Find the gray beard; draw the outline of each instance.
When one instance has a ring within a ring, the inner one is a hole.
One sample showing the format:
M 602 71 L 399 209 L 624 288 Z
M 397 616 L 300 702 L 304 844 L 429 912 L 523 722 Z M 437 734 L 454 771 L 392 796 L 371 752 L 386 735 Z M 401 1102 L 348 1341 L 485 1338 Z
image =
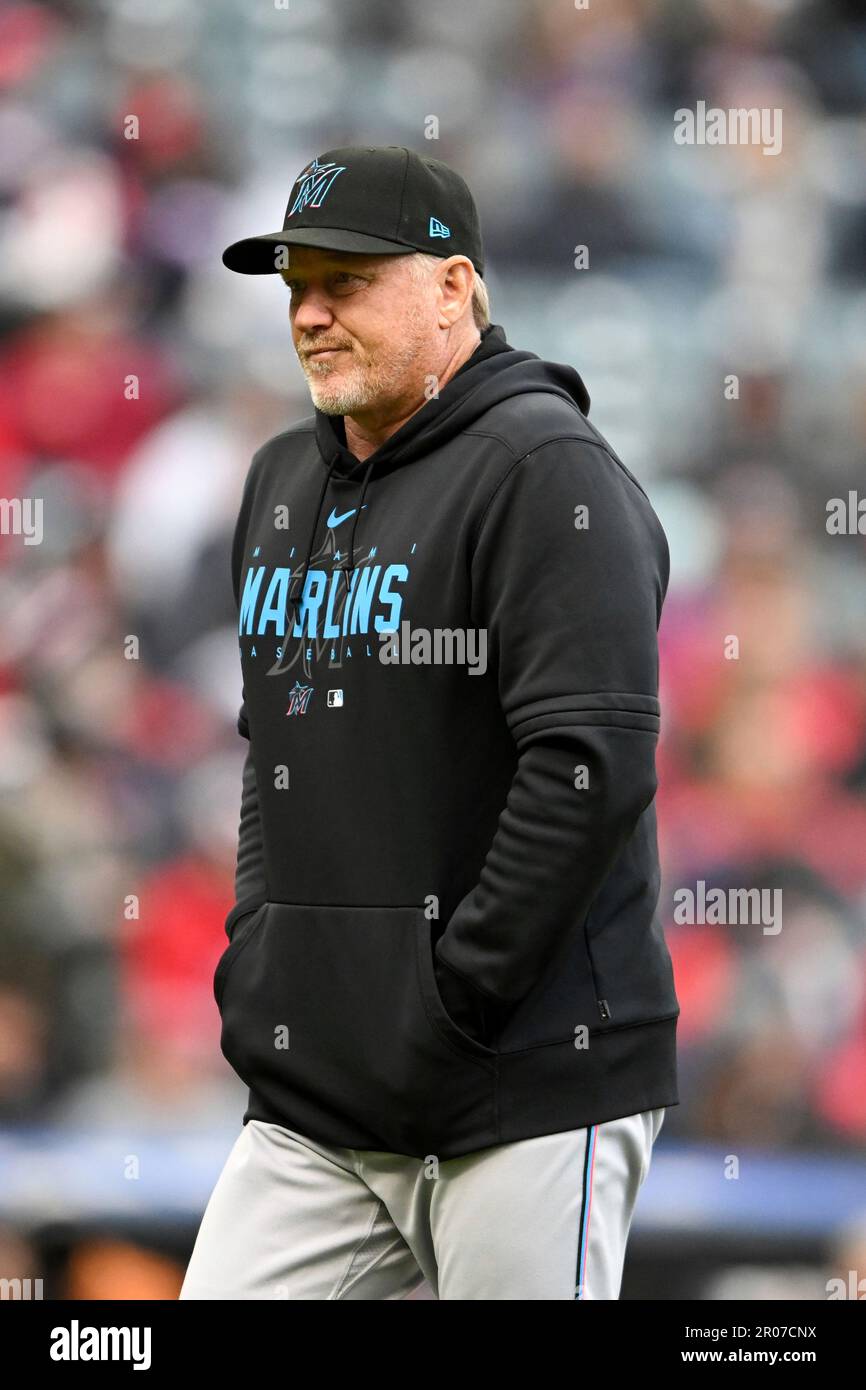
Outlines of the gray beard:
M 328 391 L 328 382 L 334 371 L 329 364 L 304 372 L 314 406 L 325 415 L 350 415 L 357 411 L 398 399 L 404 392 L 407 380 L 416 369 L 418 361 L 428 349 L 429 319 L 414 305 L 400 321 L 398 339 L 384 360 L 354 367 L 350 380 Z

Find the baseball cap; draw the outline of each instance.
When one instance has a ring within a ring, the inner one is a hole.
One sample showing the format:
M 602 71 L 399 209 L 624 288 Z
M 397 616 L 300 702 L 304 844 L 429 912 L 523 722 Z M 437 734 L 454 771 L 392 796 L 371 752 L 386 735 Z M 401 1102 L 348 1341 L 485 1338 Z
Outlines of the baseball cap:
M 301 172 L 292 185 L 281 230 L 237 240 L 223 251 L 222 260 L 228 269 L 245 274 L 278 273 L 277 248 L 296 245 L 370 254 L 410 254 L 418 251 L 443 257 L 458 254 L 468 256 L 480 276 L 485 268 L 479 216 L 472 194 L 463 178 L 447 164 L 400 146 L 374 147 L 352 146 L 333 149 L 314 158 Z

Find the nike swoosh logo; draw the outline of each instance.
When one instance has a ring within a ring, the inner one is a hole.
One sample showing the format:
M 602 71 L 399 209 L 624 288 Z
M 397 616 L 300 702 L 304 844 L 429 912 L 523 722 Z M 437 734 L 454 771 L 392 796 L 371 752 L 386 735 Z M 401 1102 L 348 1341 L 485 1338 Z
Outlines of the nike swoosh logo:
M 337 515 L 335 507 L 327 519 L 326 524 L 328 528 L 334 528 L 353 515 L 357 509 L 353 508 L 341 515 Z M 367 504 L 364 504 L 364 509 L 366 509 Z

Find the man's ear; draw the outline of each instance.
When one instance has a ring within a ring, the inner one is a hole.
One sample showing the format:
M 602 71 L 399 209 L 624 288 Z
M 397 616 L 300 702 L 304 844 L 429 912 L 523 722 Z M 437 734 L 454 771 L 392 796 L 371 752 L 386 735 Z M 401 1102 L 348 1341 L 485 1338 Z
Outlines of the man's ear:
M 440 327 L 447 328 L 458 322 L 471 302 L 474 284 L 475 270 L 468 258 L 460 256 L 455 256 L 445 261 L 438 272 L 440 299 L 439 313 Z

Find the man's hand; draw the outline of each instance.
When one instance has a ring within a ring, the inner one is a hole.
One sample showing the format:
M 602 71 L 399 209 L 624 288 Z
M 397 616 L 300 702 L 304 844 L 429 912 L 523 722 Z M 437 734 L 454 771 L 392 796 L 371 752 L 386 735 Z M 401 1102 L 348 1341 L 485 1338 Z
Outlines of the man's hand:
M 433 964 L 441 1001 L 449 1017 L 464 1032 L 487 1047 L 495 1047 L 495 1042 L 511 1010 L 498 1006 L 495 1002 L 480 994 L 451 970 L 437 959 Z

